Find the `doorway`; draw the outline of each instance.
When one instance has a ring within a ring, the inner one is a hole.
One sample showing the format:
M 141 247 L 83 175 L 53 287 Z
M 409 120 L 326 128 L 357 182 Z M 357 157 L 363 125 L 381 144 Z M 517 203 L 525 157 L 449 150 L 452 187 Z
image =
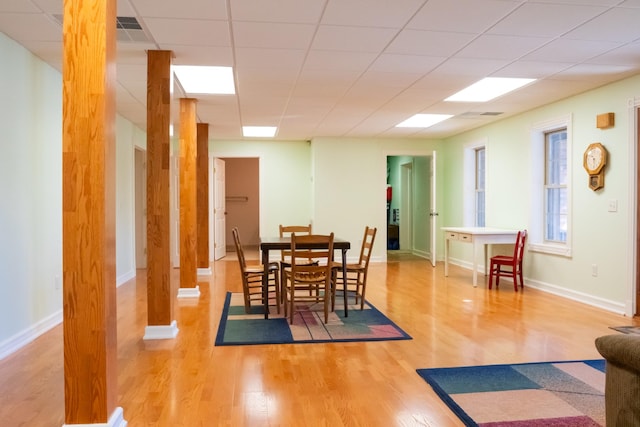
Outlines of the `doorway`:
M 431 214 L 435 209 L 435 192 L 432 185 L 435 181 L 432 162 L 434 155 L 387 155 L 387 259 L 396 257 L 401 254 L 410 254 L 433 260 L 435 265 L 435 245 L 430 244 L 436 238 L 431 226 L 433 218 Z
M 238 227 L 244 248 L 257 250 L 260 240 L 259 211 L 260 204 L 259 177 L 259 158 L 255 157 L 240 158 L 224 157 L 225 167 L 225 194 L 226 214 L 225 237 L 227 244 L 225 251 L 235 253 L 231 231 L 233 227 Z

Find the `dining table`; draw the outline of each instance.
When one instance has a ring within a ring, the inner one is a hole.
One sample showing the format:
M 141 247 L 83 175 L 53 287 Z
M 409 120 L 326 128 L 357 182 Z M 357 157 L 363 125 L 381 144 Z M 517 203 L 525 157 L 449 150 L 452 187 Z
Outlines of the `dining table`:
M 264 305 L 264 318 L 269 319 L 268 290 L 268 275 L 266 269 L 268 268 L 270 257 L 270 251 L 279 251 L 291 249 L 291 236 L 284 237 L 269 237 L 261 238 L 260 242 L 261 260 L 262 264 L 265 269 L 262 280 L 262 289 Z M 343 288 L 344 300 L 344 315 L 348 318 L 347 289 L 346 281 L 347 273 L 346 269 L 347 263 L 347 252 L 350 248 L 350 242 L 344 239 L 334 238 L 333 246 L 335 250 L 340 250 L 342 257 L 342 269 L 344 289 Z M 326 245 L 318 243 L 312 242 L 307 244 L 297 244 L 296 247 L 304 249 L 326 249 Z

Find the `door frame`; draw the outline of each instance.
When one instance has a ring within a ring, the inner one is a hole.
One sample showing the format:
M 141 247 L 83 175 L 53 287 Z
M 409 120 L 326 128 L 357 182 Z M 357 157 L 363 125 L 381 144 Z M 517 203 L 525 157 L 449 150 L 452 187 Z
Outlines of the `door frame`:
M 437 200 L 437 172 L 432 168 L 431 173 L 431 199 L 429 202 L 431 210 L 428 214 L 430 223 L 428 229 L 430 230 L 429 246 L 432 250 L 436 250 L 438 245 L 437 222 L 439 218 L 437 215 L 437 206 L 432 206 L 433 201 Z M 431 158 L 434 165 L 437 154 L 436 148 L 424 150 L 382 150 L 383 160 L 381 163 L 384 167 L 382 175 L 384 179 L 384 186 L 380 188 L 386 189 L 387 183 L 387 158 L 400 156 L 421 157 Z M 437 260 L 437 253 L 434 251 L 430 254 L 432 262 L 431 262 L 434 267 Z M 387 229 L 385 225 L 383 238 L 386 243 L 387 240 Z M 384 216 L 386 219 L 386 203 L 384 203 Z M 384 260 L 386 263 L 387 255 L 387 250 L 384 253 Z M 432 212 L 436 215 L 431 216 Z M 435 234 L 432 230 L 436 230 Z

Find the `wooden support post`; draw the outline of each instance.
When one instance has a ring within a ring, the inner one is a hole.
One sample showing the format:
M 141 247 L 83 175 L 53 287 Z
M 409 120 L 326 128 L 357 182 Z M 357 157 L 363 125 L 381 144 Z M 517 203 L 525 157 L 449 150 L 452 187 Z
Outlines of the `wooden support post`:
M 64 0 L 63 29 L 63 151 L 62 155 L 63 217 L 63 306 L 65 424 L 126 425 L 121 408 L 117 407 L 117 348 L 115 256 L 115 106 L 116 0 Z
M 197 123 L 197 176 L 196 180 L 197 184 L 197 270 L 199 275 L 212 275 L 210 262 L 209 247 L 209 169 L 208 146 L 209 124 L 205 123 Z
M 170 246 L 170 142 L 171 67 L 173 52 L 164 50 L 150 50 L 147 54 L 147 221 L 147 311 L 148 325 L 145 330 L 144 339 L 157 339 L 174 338 L 178 332 L 177 323 L 173 318 L 173 300 L 175 295 L 172 290 L 170 275 L 171 269 Z
M 196 238 L 196 223 L 197 219 L 196 208 L 196 156 L 197 150 L 196 99 L 183 97 L 180 102 L 180 186 L 180 287 L 178 297 L 199 297 L 200 293 L 197 284 Z

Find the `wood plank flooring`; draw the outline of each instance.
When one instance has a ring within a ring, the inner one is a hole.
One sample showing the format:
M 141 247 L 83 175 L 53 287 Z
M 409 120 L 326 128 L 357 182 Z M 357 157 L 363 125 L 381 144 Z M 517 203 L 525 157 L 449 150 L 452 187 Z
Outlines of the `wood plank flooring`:
M 415 372 L 418 368 L 600 358 L 593 343 L 597 336 L 614 333 L 608 326 L 639 324 L 636 320 L 527 288 L 515 294 L 511 283 L 505 281 L 499 290 L 488 291 L 483 284 L 473 289 L 470 271 L 451 265 L 449 277 L 444 278 L 442 262 L 433 269 L 426 260 L 412 259 L 370 265 L 367 299 L 412 336 L 414 340 L 385 342 L 215 347 L 214 343 L 226 291 L 241 292 L 239 269 L 234 255 L 213 264 L 214 275 L 200 279 L 201 298 L 193 300 L 177 300 L 175 311 L 179 332 L 174 340 L 146 341 L 142 339 L 146 325 L 146 272 L 140 269 L 136 278 L 118 288 L 118 401 L 130 426 L 430 426 L 445 427 L 462 425 Z M 0 424 L 4 427 L 24 426 L 41 427 L 63 426 L 64 418 L 62 332 L 61 325 L 0 362 Z M 180 280 L 177 269 L 172 280 Z

